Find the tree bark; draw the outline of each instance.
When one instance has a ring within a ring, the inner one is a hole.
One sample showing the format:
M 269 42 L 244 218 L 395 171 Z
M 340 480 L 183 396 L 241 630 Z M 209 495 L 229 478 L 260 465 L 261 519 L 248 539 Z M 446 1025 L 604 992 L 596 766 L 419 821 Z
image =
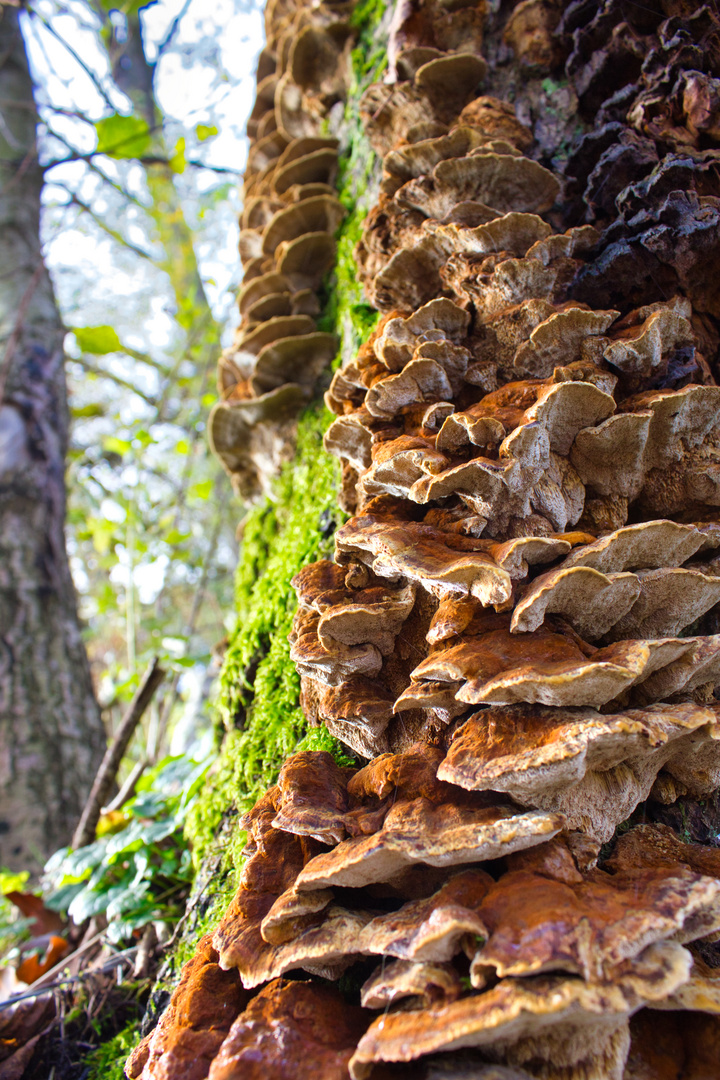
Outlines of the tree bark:
M 68 434 L 68 414 L 63 362 L 63 331 L 39 240 L 40 200 L 43 176 L 36 149 L 37 114 L 17 10 L 0 6 L 0 865 L 29 870 L 56 848 L 69 841 L 103 752 L 105 738 L 79 625 L 64 536 L 65 499 L 64 464 Z

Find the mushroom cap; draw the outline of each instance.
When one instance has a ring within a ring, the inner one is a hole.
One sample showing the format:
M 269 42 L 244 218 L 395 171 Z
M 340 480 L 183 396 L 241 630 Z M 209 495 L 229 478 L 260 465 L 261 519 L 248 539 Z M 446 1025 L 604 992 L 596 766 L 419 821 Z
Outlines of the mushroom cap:
M 481 146 L 465 157 L 455 157 L 442 160 L 435 166 L 429 180 L 409 180 L 400 191 L 397 198 L 405 204 L 417 207 L 428 217 L 443 221 L 457 203 L 469 201 L 479 202 L 494 208 L 500 215 L 515 211 L 533 215 L 550 209 L 559 194 L 560 186 L 555 175 L 531 159 L 511 154 L 488 152 Z M 541 237 L 537 236 L 527 246 L 550 234 L 549 227 Z
M 382 331 L 376 339 L 374 347 L 375 354 L 390 372 L 398 372 L 411 360 L 418 344 L 423 341 L 448 339 L 457 342 L 465 338 L 470 324 L 470 314 L 449 300 L 440 298 L 426 303 L 406 318 L 401 317 L 391 318 L 384 323 Z
M 589 984 L 572 977 L 544 976 L 522 979 L 505 979 L 492 989 L 430 1010 L 393 1012 L 373 1022 L 361 1040 L 349 1064 L 352 1080 L 365 1080 L 373 1063 L 410 1061 L 434 1052 L 474 1046 L 507 1048 L 529 1040 L 528 1055 L 562 1066 L 580 1063 L 598 1034 L 612 1022 L 621 1022 L 643 1005 L 666 997 L 687 980 L 692 957 L 681 945 L 665 942 L 650 946 L 639 959 L 625 962 L 616 972 L 612 984 Z M 620 1080 L 627 1046 L 625 1041 L 620 1061 L 615 1060 L 615 1069 L 605 1074 L 613 1080 Z
M 268 255 L 274 254 L 281 243 L 296 240 L 308 233 L 325 232 L 333 235 L 346 212 L 342 204 L 334 197 L 327 195 L 321 195 L 302 200 L 276 212 L 264 230 L 262 237 L 262 253 Z
M 438 770 L 439 778 L 472 790 L 504 790 L 523 803 L 549 791 L 560 791 L 577 783 L 590 771 L 605 771 L 628 757 L 651 751 L 703 726 L 715 723 L 715 714 L 707 707 L 685 703 L 676 705 L 661 704 L 615 714 L 599 713 L 591 709 L 571 709 L 521 705 L 493 707 L 472 715 L 454 736 L 447 755 Z
M 245 315 L 250 308 L 265 296 L 275 293 L 282 293 L 289 290 L 289 283 L 284 276 L 276 272 L 271 272 L 254 278 L 243 285 L 238 296 L 238 304 L 241 314 Z
M 272 318 L 249 331 L 241 334 L 236 342 L 236 347 L 241 356 L 246 353 L 252 356 L 257 356 L 264 346 L 285 337 L 294 336 L 301 336 L 315 331 L 315 321 L 307 315 L 291 315 Z
M 347 785 L 349 770 L 338 767 L 330 753 L 306 751 L 294 754 L 284 762 L 278 777 L 278 811 L 272 823 L 272 827 L 300 835 L 312 836 L 324 843 L 330 844 L 338 842 L 345 838 L 344 815 L 348 808 Z
M 687 687 L 697 675 L 686 669 L 687 664 L 675 665 L 703 639 L 666 639 L 641 641 L 620 641 L 588 654 L 575 639 L 544 626 L 531 633 L 518 636 L 501 627 L 475 636 L 464 635 L 447 646 L 436 647 L 412 672 L 413 680 L 461 683 L 455 698 L 469 704 L 510 704 L 522 702 L 561 706 L 591 705 L 598 708 L 636 684 L 647 682 L 644 693 L 656 693 L 655 686 L 647 680 L 657 673 Z M 402 694 L 394 708 L 402 708 Z M 713 651 L 712 664 L 717 662 Z
M 539 843 L 560 831 L 563 826 L 563 818 L 559 815 L 531 812 L 519 813 L 509 806 L 500 804 L 472 807 L 457 806 L 451 803 L 436 805 L 424 798 L 397 802 L 387 814 L 381 830 L 373 835 L 346 840 L 331 851 L 317 857 L 298 876 L 297 885 L 300 890 L 340 885 L 356 888 L 369 883 L 390 880 L 407 866 L 420 862 L 435 866 L 452 866 L 492 859 L 508 852 Z
M 249 1080 L 308 1080 L 322 1076 L 324 1080 L 346 1080 L 348 1060 L 367 1022 L 360 1008 L 347 1005 L 341 994 L 333 987 L 316 983 L 276 979 L 255 996 L 233 1025 L 210 1069 L 208 1080 L 230 1080 L 240 1075 Z
M 280 945 L 292 940 L 308 927 L 321 922 L 322 914 L 335 897 L 331 889 L 325 889 L 312 891 L 298 892 L 294 887 L 290 887 L 276 899 L 262 921 L 260 929 L 263 940 L 270 945 Z
M 337 340 L 334 334 L 319 332 L 310 332 L 302 335 L 279 338 L 262 348 L 256 359 L 251 380 L 252 390 L 258 398 L 291 383 L 312 389 L 319 375 L 336 356 Z
M 168 1007 L 144 1044 L 142 1056 L 144 1061 L 140 1072 L 133 1066 L 132 1075 L 147 1080 L 161 1080 L 178 1072 L 189 1080 L 203 1080 L 208 1074 L 208 1068 L 218 1052 L 234 1020 L 247 1003 L 249 995 L 245 992 L 235 971 L 224 972 L 218 965 L 218 956 L 211 943 L 211 935 L 205 935 L 199 942 L 194 956 L 183 966 L 179 983 L 172 996 Z M 137 1052 L 129 1059 L 139 1064 Z
M 361 1003 L 364 1008 L 383 1009 L 405 998 L 419 998 L 425 1007 L 438 999 L 453 1000 L 462 994 L 462 984 L 459 974 L 451 964 L 417 963 L 410 961 L 398 960 L 388 964 L 383 963 L 366 981 L 361 989 Z
M 416 582 L 437 596 L 458 599 L 471 596 L 483 603 L 504 603 L 512 595 L 512 580 L 525 577 L 529 566 L 548 561 L 568 551 L 568 543 L 561 538 L 525 537 L 503 543 L 481 540 L 446 532 L 425 523 L 399 520 L 396 524 L 390 516 L 368 513 L 347 522 L 336 534 L 336 555 L 342 562 L 353 556 L 368 562 L 378 576 L 396 580 L 400 577 Z
M 448 963 L 461 949 L 468 935 L 484 938 L 488 931 L 478 913 L 481 903 L 493 884 L 493 879 L 482 869 L 469 869 L 452 875 L 447 882 L 429 897 L 410 901 L 402 906 L 398 911 L 377 916 L 362 930 L 359 945 L 364 953 L 396 957 L 406 961 L 436 963 Z
M 458 53 L 432 58 L 418 68 L 414 76 L 415 87 L 432 99 L 437 98 L 445 99 L 456 97 L 466 100 L 484 78 L 487 70 L 487 64 L 482 58 L 472 53 Z
M 612 981 L 614 968 L 625 960 L 637 958 L 648 945 L 669 939 L 683 942 L 693 938 L 698 920 L 720 927 L 720 881 L 679 869 L 670 876 L 664 867 L 611 876 L 596 870 L 592 878 L 572 884 L 526 870 L 510 871 L 491 887 L 476 911 L 487 929 L 484 941 L 478 947 L 471 965 L 471 981 L 480 989 L 497 977 L 522 976 L 558 971 L 581 975 L 589 983 Z
M 296 383 L 287 383 L 259 397 L 230 402 L 220 402 L 212 408 L 208 421 L 208 439 L 211 449 L 231 477 L 239 477 L 240 486 L 252 491 L 256 485 L 260 466 L 255 458 L 253 442 L 264 426 L 275 428 L 290 419 L 307 401 L 307 390 Z M 273 434 L 273 442 L 279 437 Z
M 317 183 L 332 184 L 337 170 L 338 154 L 336 148 L 324 147 L 315 150 L 301 157 L 297 157 L 285 163 L 280 159 L 274 173 L 272 186 L 276 193 L 283 194 L 296 184 L 304 185 Z
M 603 334 L 619 315 L 619 311 L 591 311 L 578 307 L 572 307 L 565 311 L 555 313 L 533 329 L 528 340 L 520 344 L 513 359 L 514 367 L 532 377 L 544 378 L 552 375 L 555 368 L 572 362 L 580 357 L 583 344 L 589 338 Z
M 720 422 L 720 387 L 691 385 L 680 390 L 651 392 L 623 402 L 623 410 L 599 425 L 579 432 L 571 452 L 571 461 L 584 484 L 592 485 L 599 494 L 619 494 L 634 498 L 642 488 L 646 473 L 651 469 L 665 467 L 681 459 L 687 449 L 701 444 Z
M 456 733 L 438 772 L 438 778 L 471 790 L 503 791 L 523 805 L 539 805 L 566 813 L 571 827 L 580 828 L 604 840 L 613 834 L 615 827 L 630 815 L 638 803 L 647 797 L 658 771 L 666 765 L 673 772 L 675 760 L 692 759 L 696 744 L 715 740 L 718 716 L 715 709 L 690 703 L 672 705 L 662 704 L 615 713 L 599 713 L 594 710 L 521 706 L 495 707 L 472 715 Z
M 336 246 L 333 236 L 326 231 L 304 233 L 293 240 L 288 240 L 280 243 L 275 253 L 275 257 L 278 271 L 287 277 L 292 288 L 296 290 L 311 288 L 318 288 L 324 276 L 334 263 Z
M 325 560 L 305 566 L 290 582 L 296 589 L 300 602 L 318 612 L 320 618 L 317 629 L 320 644 L 331 650 L 335 641 L 350 646 L 370 643 L 376 645 L 385 656 L 392 653 L 396 637 L 414 605 L 415 591 L 412 584 L 394 590 L 378 583 L 367 588 L 351 589 L 345 586 L 345 568 Z
M 515 255 L 524 256 L 531 246 L 551 233 L 551 227 L 536 214 L 514 210 L 500 213 L 493 220 L 470 229 L 453 223 L 442 225 L 433 231 L 446 242 L 451 251 L 477 255 L 506 251 Z

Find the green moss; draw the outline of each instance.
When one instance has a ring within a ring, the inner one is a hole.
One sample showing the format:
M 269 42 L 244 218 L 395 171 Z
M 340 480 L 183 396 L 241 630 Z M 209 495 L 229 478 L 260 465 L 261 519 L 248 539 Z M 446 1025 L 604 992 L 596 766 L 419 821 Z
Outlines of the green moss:
M 125 1080 L 124 1065 L 128 1056 L 140 1040 L 139 1020 L 134 1020 L 115 1036 L 88 1054 L 85 1064 L 89 1071 L 85 1075 L 88 1080 Z
M 284 758 L 298 749 L 328 750 L 343 765 L 354 762 L 324 728 L 310 730 L 299 704 L 300 680 L 290 656 L 289 636 L 297 601 L 289 580 L 306 564 L 333 553 L 333 532 L 345 517 L 337 507 L 338 465 L 322 448 L 322 436 L 333 418 L 320 402 L 309 408 L 299 419 L 296 454 L 275 483 L 272 498 L 248 513 L 243 523 L 241 556 L 236 578 L 237 625 L 225 655 L 217 711 L 224 733 L 221 750 L 205 791 L 188 818 L 186 829 L 198 875 L 189 906 L 202 897 L 174 954 L 174 971 L 190 956 L 199 937 L 213 928 L 226 908 L 243 864 L 244 833 L 237 828 L 237 817 L 274 783 Z M 320 329 L 337 333 L 341 345 L 336 363 L 353 354 L 375 326 L 379 315 L 364 300 L 353 254 L 369 207 L 376 197 L 380 166 L 363 130 L 358 101 L 367 86 L 379 78 L 387 62 L 385 42 L 376 29 L 388 15 L 388 0 L 363 0 L 355 9 L 351 20 L 358 33 L 358 44 L 352 55 L 353 75 L 343 125 L 338 195 L 349 212 L 339 230 L 336 268 L 325 283 Z

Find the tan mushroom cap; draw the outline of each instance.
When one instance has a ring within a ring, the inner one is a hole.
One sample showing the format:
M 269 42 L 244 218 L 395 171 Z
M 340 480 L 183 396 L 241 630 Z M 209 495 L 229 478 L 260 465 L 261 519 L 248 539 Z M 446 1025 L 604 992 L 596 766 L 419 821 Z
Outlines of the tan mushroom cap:
M 306 185 L 311 184 L 332 184 L 336 175 L 338 158 L 337 149 L 327 147 L 317 149 L 301 157 L 296 158 L 284 164 L 281 157 L 274 173 L 272 184 L 274 191 L 279 194 L 283 194 L 296 184 Z
M 503 791 L 521 804 L 539 806 L 566 814 L 569 828 L 579 828 L 605 842 L 650 792 L 657 774 L 664 766 L 671 773 L 692 770 L 694 757 L 700 747 L 712 752 L 720 764 L 720 752 L 715 748 L 718 732 L 718 709 L 686 703 L 674 705 L 662 704 L 605 715 L 593 710 L 520 706 L 494 707 L 471 716 L 455 735 L 438 772 L 438 778 L 470 790 Z
M 290 657 L 295 663 L 301 676 L 319 680 L 330 686 L 337 686 L 343 683 L 351 676 L 375 676 L 382 670 L 382 654 L 376 645 L 370 643 L 348 646 L 330 638 L 325 646 L 319 639 L 318 630 L 320 616 L 311 609 L 301 606 L 296 614 L 289 639 L 291 643 Z
M 467 335 L 471 315 L 449 300 L 441 298 L 433 300 L 422 306 L 407 318 L 399 317 L 385 321 L 381 334 L 376 338 L 374 346 L 375 354 L 390 372 L 398 372 L 411 360 L 418 344 L 423 341 L 448 339 L 455 342 L 461 341 Z
M 625 962 L 614 974 L 613 984 L 590 985 L 575 977 L 547 976 L 504 980 L 492 989 L 431 1010 L 393 1012 L 375 1021 L 360 1041 L 349 1065 L 352 1080 L 363 1080 L 370 1075 L 373 1063 L 411 1061 L 431 1053 L 466 1047 L 497 1048 L 506 1060 L 520 1057 L 520 1064 L 533 1058 L 564 1068 L 565 1075 L 575 1078 L 594 1074 L 586 1066 L 595 1058 L 595 1075 L 620 1080 L 627 1051 L 626 1018 L 645 1004 L 665 998 L 687 980 L 692 957 L 682 946 L 666 942 L 650 946 L 639 959 Z M 602 1066 L 596 1059 L 607 1056 Z
M 311 332 L 298 337 L 292 336 L 277 339 L 261 349 L 255 362 L 251 383 L 254 394 L 259 397 L 288 383 L 295 383 L 311 389 L 322 371 L 334 359 L 338 341 L 333 333 Z
M 285 761 L 278 776 L 278 811 L 272 822 L 272 827 L 300 835 L 310 836 L 327 844 L 339 843 L 345 836 L 344 815 L 348 809 L 347 784 L 350 772 L 338 766 L 330 753 L 305 751 L 294 754 Z
M 361 934 L 359 945 L 364 953 L 395 957 L 405 961 L 436 963 L 447 963 L 460 951 L 468 935 L 485 938 L 488 930 L 478 914 L 481 903 L 494 883 L 490 875 L 480 869 L 469 869 L 455 874 L 439 889 L 429 897 L 411 901 L 403 905 L 398 911 L 378 916 L 366 925 Z
M 501 215 L 515 210 L 532 214 L 550 209 L 558 195 L 560 188 L 556 176 L 531 159 L 511 154 L 487 153 L 481 146 L 467 156 L 442 160 L 434 168 L 430 180 L 411 180 L 404 185 L 398 195 L 403 204 L 417 207 L 428 217 L 443 221 L 458 202 L 475 201 L 493 207 Z
M 377 969 L 364 984 L 361 989 L 361 1003 L 364 1008 L 383 1009 L 401 1000 L 408 998 L 420 999 L 420 1003 L 427 1007 L 439 999 L 449 1001 L 455 1000 L 461 995 L 463 988 L 459 974 L 451 964 L 421 963 L 398 960 Z
M 211 935 L 206 935 L 199 941 L 194 957 L 183 966 L 179 983 L 172 996 L 168 1007 L 150 1035 L 131 1056 L 126 1065 L 127 1075 L 143 1080 L 165 1080 L 169 1077 L 181 1075 L 189 1080 L 204 1080 L 210 1067 L 236 1017 L 247 1004 L 248 995 L 243 989 L 236 972 L 224 972 L 218 965 L 218 956 L 211 943 Z
M 475 128 L 488 137 L 507 139 L 522 151 L 530 148 L 534 139 L 532 131 L 517 119 L 514 107 L 510 102 L 489 96 L 480 96 L 471 101 L 460 113 L 458 124 Z
M 323 439 L 324 450 L 329 453 L 350 464 L 359 472 L 369 468 L 371 461 L 372 421 L 366 409 L 355 413 L 339 417 L 328 427 Z M 327 391 L 326 402 L 331 392 Z
M 473 53 L 458 52 L 428 60 L 415 72 L 414 79 L 415 87 L 424 93 L 431 99 L 437 98 L 443 100 L 456 97 L 466 100 L 484 78 L 487 70 L 487 64 L 482 58 Z
M 691 324 L 680 312 L 669 307 L 650 313 L 641 324 L 618 332 L 617 337 L 604 349 L 603 356 L 606 361 L 624 373 L 649 376 L 662 367 L 663 359 L 677 349 L 694 344 L 694 337 Z
M 320 616 L 317 631 L 320 642 L 326 649 L 333 649 L 333 641 L 350 646 L 370 643 L 377 646 L 383 655 L 391 655 L 396 637 L 413 607 L 416 592 L 412 584 L 396 589 L 391 589 L 379 583 L 366 588 L 350 589 L 345 586 L 346 569 L 336 564 L 323 560 L 305 567 L 291 581 L 301 603 L 314 609 Z
M 462 380 L 471 357 L 470 351 L 446 341 L 430 342 L 419 344 L 413 357 L 399 374 L 386 376 L 369 388 L 364 402 L 366 410 L 376 419 L 393 419 L 407 409 L 417 404 L 448 402 L 454 395 L 454 390 Z
M 434 235 L 442 239 L 451 251 L 479 255 L 505 251 L 515 255 L 524 256 L 531 246 L 551 233 L 551 227 L 534 213 L 512 210 L 498 215 L 491 221 L 473 228 L 469 228 L 454 224 L 444 224 L 434 229 Z
M 276 272 L 271 272 L 254 278 L 243 285 L 238 296 L 238 304 L 241 314 L 245 315 L 251 307 L 267 295 L 289 291 L 289 282 L 284 276 Z
M 394 580 L 401 576 L 417 583 L 439 597 L 473 597 L 484 604 L 502 604 L 512 596 L 512 580 L 524 578 L 530 565 L 548 561 L 569 550 L 567 542 L 560 539 L 541 537 L 526 537 L 504 543 L 500 543 L 452 534 L 422 523 L 399 520 L 396 525 L 389 516 L 369 513 L 352 519 L 336 533 L 337 557 L 345 561 L 351 554 L 368 561 L 377 575 Z
M 297 878 L 297 887 L 301 890 L 337 885 L 357 888 L 368 883 L 391 880 L 406 867 L 418 863 L 444 867 L 488 860 L 521 848 L 532 846 L 556 834 L 563 826 L 563 816 L 538 812 L 521 813 L 497 800 L 474 807 L 454 805 L 450 802 L 437 805 L 424 798 L 396 802 L 388 812 L 382 827 L 376 834 L 345 840 L 331 851 L 315 858 Z
M 586 645 L 570 631 L 562 634 L 546 625 L 528 634 L 512 635 L 505 620 L 492 629 L 473 635 L 467 633 L 447 646 L 436 647 L 412 672 L 413 681 L 437 681 L 461 683 L 455 698 L 468 704 L 510 704 L 524 702 L 560 706 L 602 706 L 633 686 L 647 680 L 662 669 L 669 669 L 662 675 L 688 686 L 694 675 L 684 665 L 674 666 L 703 639 L 669 639 L 617 642 L 598 650 Z M 402 694 L 395 706 L 396 710 L 404 707 Z
M 301 702 L 306 716 L 326 726 L 329 732 L 363 757 L 370 757 L 387 749 L 384 738 L 384 733 L 393 715 L 394 695 L 381 682 L 362 676 L 351 675 L 344 678 L 338 686 L 332 686 L 307 674 L 301 678 Z
M 642 488 L 646 473 L 651 469 L 664 467 L 680 460 L 687 448 L 698 446 L 720 423 L 720 386 L 690 386 L 677 391 L 656 391 L 640 395 L 623 403 L 623 410 L 601 424 L 578 433 L 571 454 L 571 461 L 584 483 L 592 485 L 599 494 L 619 494 L 634 498 Z
M 648 946 L 667 939 L 683 942 L 694 938 L 698 923 L 720 927 L 720 881 L 679 869 L 670 876 L 664 867 L 612 876 L 596 869 L 591 879 L 571 883 L 524 870 L 509 871 L 494 884 L 476 911 L 488 930 L 472 961 L 470 972 L 473 985 L 480 989 L 497 977 L 524 976 L 554 972 L 578 973 L 589 983 L 612 981 L 615 966 L 637 957 Z
M 273 255 L 281 243 L 295 240 L 308 233 L 323 232 L 333 234 L 345 215 L 345 209 L 336 198 L 326 195 L 319 195 L 297 202 L 275 213 L 263 232 L 262 239 L 262 254 Z
M 298 892 L 294 887 L 290 887 L 276 899 L 260 924 L 261 936 L 266 943 L 273 945 L 281 945 L 296 938 L 304 930 L 322 921 L 322 914 L 335 897 L 331 889 L 325 889 L 313 891 Z
M 291 287 L 296 290 L 318 288 L 324 276 L 334 263 L 336 246 L 334 238 L 326 230 L 304 234 L 294 239 L 280 243 L 275 253 L 275 259 L 278 271 L 287 276 Z
M 589 567 L 562 567 L 536 578 L 513 610 L 511 632 L 530 632 L 542 625 L 546 615 L 553 613 L 563 615 L 576 631 L 587 640 L 596 640 L 606 635 L 611 628 L 622 623 L 623 617 L 632 609 L 641 593 L 639 577 L 631 573 L 617 573 L 606 575 Z M 671 634 L 679 628 L 672 625 L 667 632 Z M 632 636 L 631 630 L 628 634 L 620 633 L 618 637 Z
M 256 995 L 233 1025 L 210 1069 L 208 1080 L 234 1080 L 241 1076 L 246 1080 L 318 1080 L 346 1080 L 349 1057 L 366 1025 L 365 1015 L 360 1008 L 347 1005 L 341 994 L 333 987 L 314 983 L 276 979 Z
M 590 338 L 604 334 L 620 313 L 614 310 L 602 311 L 591 311 L 578 307 L 572 307 L 565 311 L 555 313 L 532 330 L 528 340 L 519 346 L 513 359 L 514 367 L 532 377 L 550 377 L 556 367 L 570 363 L 580 358 L 583 344 Z
M 372 912 L 350 911 L 331 903 L 325 910 L 320 925 L 308 927 L 291 939 L 275 945 L 265 944 L 256 929 L 253 955 L 233 964 L 238 969 L 242 983 L 247 988 L 253 988 L 292 970 L 300 969 L 329 978 L 337 978 L 355 959 L 352 943 L 356 941 L 363 928 L 372 919 Z M 224 967 L 228 962 L 222 954 L 220 962 Z
M 450 133 L 437 137 L 417 140 L 406 146 L 401 146 L 387 154 L 383 160 L 383 169 L 391 176 L 402 182 L 429 174 L 440 161 L 452 158 L 465 156 L 469 151 L 485 144 L 487 138 L 471 127 L 459 126 Z
M 698 947 L 689 949 L 693 957 L 693 965 L 689 980 L 665 1000 L 654 1007 L 664 1010 L 675 1010 L 679 1009 L 705 1012 L 720 1017 L 720 969 L 712 966 L 704 960 Z
M 432 283 L 439 275 L 442 287 L 455 295 L 463 302 L 473 304 L 477 317 L 484 323 L 503 313 L 505 309 L 529 300 L 545 300 L 553 304 L 562 304 L 577 269 L 578 261 L 563 254 L 546 262 L 534 255 L 532 248 L 524 258 L 488 256 L 479 266 L 474 258 L 463 253 L 457 253 L 447 258 L 444 252 L 435 257 L 436 267 Z M 390 261 L 384 273 L 387 278 L 394 260 Z M 436 249 L 440 246 L 439 238 L 432 237 Z M 384 275 L 378 275 L 377 281 Z
M 257 479 L 266 461 L 274 462 L 283 453 L 283 441 L 279 426 L 292 418 L 308 400 L 307 390 L 296 383 L 287 383 L 275 390 L 256 398 L 241 401 L 221 402 L 214 406 L 208 420 L 208 440 L 212 451 L 232 478 L 236 478 L 240 488 L 250 493 L 257 487 Z
M 298 336 L 313 333 L 316 327 L 313 319 L 306 315 L 292 315 L 272 318 L 249 331 L 242 333 L 236 341 L 236 347 L 241 356 L 247 354 L 254 357 L 258 355 L 264 346 L 285 337 Z
M 603 573 L 610 573 L 629 570 L 676 567 L 681 565 L 698 552 L 720 545 L 720 529 L 710 524 L 706 525 L 681 524 L 668 520 L 658 520 L 627 526 L 609 533 L 589 544 L 577 546 L 563 561 L 563 567 L 580 566 L 590 567 Z

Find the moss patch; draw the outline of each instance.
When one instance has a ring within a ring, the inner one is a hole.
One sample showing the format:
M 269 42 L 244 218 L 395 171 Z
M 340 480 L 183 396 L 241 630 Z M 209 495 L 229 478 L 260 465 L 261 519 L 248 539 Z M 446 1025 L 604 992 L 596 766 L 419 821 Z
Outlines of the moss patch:
M 132 1022 L 116 1035 L 88 1055 L 86 1063 L 88 1069 L 87 1080 L 125 1080 L 124 1065 L 127 1058 L 140 1040 L 139 1022 Z
M 296 454 L 275 483 L 272 497 L 248 513 L 243 523 L 241 555 L 236 577 L 237 626 L 227 650 L 221 675 L 217 712 L 224 733 L 220 753 L 205 792 L 189 816 L 186 829 L 198 875 L 190 902 L 191 914 L 171 961 L 175 972 L 191 954 L 199 937 L 215 927 L 235 890 L 245 838 L 236 820 L 275 780 L 284 759 L 294 751 L 305 749 L 328 750 L 344 765 L 352 762 L 341 745 L 323 729 L 309 729 L 299 703 L 300 680 L 291 658 L 288 639 L 297 603 L 289 580 L 307 563 L 332 555 L 334 530 L 345 519 L 337 504 L 339 464 L 322 449 L 322 436 L 333 418 L 321 402 L 309 407 L 299 419 Z M 359 100 L 366 87 L 380 77 L 387 61 L 385 39 L 377 27 L 389 19 L 388 0 L 363 0 L 351 16 L 359 38 L 352 56 L 353 74 L 343 122 L 342 141 L 347 148 L 340 160 L 338 195 L 349 212 L 339 230 L 336 267 L 325 283 L 319 329 L 337 333 L 341 345 L 336 363 L 355 352 L 376 324 L 379 314 L 364 301 L 353 254 L 369 206 L 375 201 L 380 168 L 360 121 Z

